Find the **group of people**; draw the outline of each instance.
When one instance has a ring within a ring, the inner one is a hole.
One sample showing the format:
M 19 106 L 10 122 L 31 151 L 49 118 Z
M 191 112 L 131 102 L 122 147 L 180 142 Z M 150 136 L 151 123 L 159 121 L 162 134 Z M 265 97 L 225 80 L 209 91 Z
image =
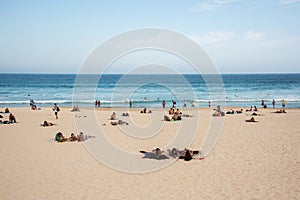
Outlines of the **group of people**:
M 168 114 L 173 116 L 171 117 L 170 117 L 166 115 L 164 115 L 164 121 L 175 121 L 182 120 L 182 113 L 177 107 L 176 112 L 174 108 L 170 108 L 168 113 L 170 113 Z
M 266 105 L 264 100 L 261 100 L 261 104 L 262 108 L 267 108 L 267 105 Z M 282 100 L 281 103 L 283 110 L 286 106 L 286 101 L 284 100 Z M 272 101 L 272 107 L 275 108 L 276 102 L 274 98 Z
M 100 100 L 96 100 L 95 103 L 95 107 L 100 107 L 101 105 L 101 104 Z
M 17 123 L 16 117 L 11 113 L 10 112 L 8 108 L 5 108 L 4 112 L 0 112 L 3 114 L 9 114 L 8 119 L 9 120 L 0 120 L 0 124 L 8 124 Z M 0 118 L 4 118 L 4 116 L 0 115 Z
M 118 125 L 129 125 L 128 123 L 124 121 L 119 119 L 120 120 L 118 120 L 115 112 L 113 112 L 109 119 L 109 120 L 113 120 L 111 121 L 111 125 L 115 126 Z M 122 116 L 129 116 L 129 114 L 127 113 L 123 113 Z
M 77 141 L 79 142 L 84 141 L 90 138 L 92 138 L 95 136 L 88 136 L 83 134 L 83 132 L 80 132 L 77 136 L 73 133 L 70 134 L 72 135 L 68 138 L 64 136 L 61 132 L 58 132 L 55 137 L 55 141 L 60 142 L 73 142 Z
M 149 152 L 145 151 L 141 151 L 139 152 L 144 154 L 144 157 L 142 158 L 156 159 L 160 160 L 165 159 L 175 158 L 176 159 L 182 159 L 185 161 L 190 161 L 190 160 L 198 158 L 199 159 L 204 159 L 204 158 L 201 151 L 197 150 L 191 150 L 186 148 L 182 150 L 176 149 L 178 148 L 167 149 L 167 152 L 163 151 L 159 148 L 157 148 Z

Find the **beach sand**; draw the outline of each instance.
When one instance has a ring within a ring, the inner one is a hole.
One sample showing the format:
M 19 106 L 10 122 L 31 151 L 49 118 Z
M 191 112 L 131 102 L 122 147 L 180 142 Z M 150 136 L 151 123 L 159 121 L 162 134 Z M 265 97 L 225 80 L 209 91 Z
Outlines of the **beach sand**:
M 300 199 L 300 109 L 286 109 L 287 114 L 275 114 L 273 109 L 260 109 L 258 113 L 264 114 L 255 118 L 259 123 L 246 123 L 245 119 L 250 119 L 250 113 L 226 115 L 223 128 L 220 137 L 212 151 L 202 160 L 194 160 L 187 162 L 179 160 L 155 172 L 139 173 L 124 173 L 102 163 L 93 157 L 89 152 L 84 142 L 72 142 L 59 143 L 51 141 L 59 130 L 65 135 L 69 137 L 71 132 L 78 134 L 75 124 L 77 120 L 90 120 L 91 115 L 84 115 L 94 109 L 71 113 L 69 108 L 61 108 L 58 121 L 55 119 L 53 111 L 49 107 L 34 111 L 27 108 L 10 108 L 11 112 L 16 116 L 18 124 L 0 124 L 0 150 L 1 154 L 0 177 L 1 182 L 0 193 L 1 199 L 167 199 Z M 143 154 L 139 154 L 140 150 L 150 151 L 157 147 L 164 147 L 173 139 L 181 125 L 194 118 L 184 118 L 182 122 L 162 122 L 163 116 L 167 110 L 156 109 L 150 114 L 141 114 L 138 109 L 129 110 L 130 118 L 122 117 L 123 120 L 130 120 L 131 124 L 127 127 L 111 126 L 109 119 L 113 109 L 105 108 L 96 109 L 96 121 L 107 139 L 117 147 L 129 152 L 136 153 L 142 161 Z M 211 108 L 202 108 L 196 111 L 200 113 L 195 137 L 188 147 L 192 149 L 200 148 L 210 124 L 213 111 Z M 161 128 L 147 138 L 134 137 L 124 133 L 125 128 L 130 134 L 130 128 L 133 122 L 138 126 L 146 128 L 152 123 L 157 123 Z M 58 124 L 51 127 L 41 127 L 40 124 L 45 120 Z M 144 159 L 149 165 L 166 161 L 158 160 Z M 114 109 L 118 117 L 128 109 Z M 189 114 L 195 111 L 183 109 L 183 113 Z M 98 138 L 98 133 L 84 132 L 96 136 L 92 141 Z M 7 120 L 8 114 L 1 114 Z M 129 161 L 126 165 L 135 165 Z M 178 148 L 182 148 L 178 142 Z

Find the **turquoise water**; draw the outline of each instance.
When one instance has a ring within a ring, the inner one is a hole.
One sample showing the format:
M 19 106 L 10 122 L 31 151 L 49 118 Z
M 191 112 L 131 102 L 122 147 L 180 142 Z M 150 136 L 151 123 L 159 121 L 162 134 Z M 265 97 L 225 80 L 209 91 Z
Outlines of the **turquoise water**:
M 201 75 L 194 75 L 190 74 L 178 76 L 179 75 L 127 75 L 124 80 L 124 75 L 102 75 L 96 88 L 92 85 L 92 80 L 98 77 L 94 75 L 87 75 L 84 82 L 76 83 L 82 88 L 80 101 L 73 102 L 73 93 L 74 83 L 76 76 L 75 74 L 0 74 L 0 107 L 22 107 L 29 106 L 29 99 L 33 98 L 38 107 L 51 106 L 56 102 L 61 106 L 67 106 L 78 105 L 81 107 L 93 107 L 95 99 L 101 100 L 101 107 L 128 107 L 128 102 L 130 98 L 133 102 L 133 107 L 161 107 L 162 100 L 167 101 L 167 107 L 172 106 L 171 100 L 177 101 L 177 106 L 182 106 L 185 102 L 189 108 L 193 100 L 198 107 L 207 107 L 209 100 L 212 106 L 220 105 L 223 106 L 260 106 L 261 100 L 265 100 L 265 102 L 270 108 L 272 99 L 275 99 L 279 108 L 281 99 L 286 99 L 288 108 L 300 108 L 300 74 L 230 74 L 222 75 L 225 93 L 223 98 L 214 99 L 212 94 L 215 89 L 220 89 L 220 84 L 209 83 L 209 88 Z M 181 97 L 177 98 L 180 93 Z

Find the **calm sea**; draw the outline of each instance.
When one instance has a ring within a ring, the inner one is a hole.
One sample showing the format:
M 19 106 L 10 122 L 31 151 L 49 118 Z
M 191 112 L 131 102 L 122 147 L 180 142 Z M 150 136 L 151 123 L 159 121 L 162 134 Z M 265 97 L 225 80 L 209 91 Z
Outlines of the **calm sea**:
M 215 99 L 213 93 L 223 86 L 212 82 L 206 83 L 201 75 L 138 75 L 129 75 L 124 78 L 124 75 L 102 75 L 96 87 L 91 83 L 95 79 L 96 75 L 86 75 L 86 80 L 75 84 L 81 88 L 80 93 L 81 97 L 73 102 L 73 96 L 74 82 L 76 78 L 76 74 L 0 74 L 0 107 L 22 107 L 29 106 L 29 101 L 31 97 L 36 103 L 38 107 L 51 106 L 56 102 L 61 106 L 68 106 L 77 105 L 81 107 L 93 107 L 95 99 L 101 100 L 101 107 L 128 107 L 128 102 L 131 98 L 133 102 L 133 107 L 161 107 L 162 100 L 167 101 L 167 107 L 171 107 L 171 100 L 175 100 L 180 108 L 185 102 L 189 108 L 193 102 L 198 107 L 207 107 L 210 100 L 212 106 L 220 105 L 223 106 L 241 106 L 246 107 L 255 106 L 260 106 L 262 98 L 268 106 L 271 107 L 271 101 L 275 98 L 277 107 L 280 107 L 282 98 L 286 100 L 288 108 L 300 108 L 300 74 L 227 74 L 221 76 L 224 86 L 224 97 Z

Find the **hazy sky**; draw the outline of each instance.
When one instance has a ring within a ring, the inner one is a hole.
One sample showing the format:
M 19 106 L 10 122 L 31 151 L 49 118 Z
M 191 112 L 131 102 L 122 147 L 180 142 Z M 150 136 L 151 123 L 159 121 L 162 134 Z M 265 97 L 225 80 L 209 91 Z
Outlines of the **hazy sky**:
M 255 0 L 249 1 L 239 0 L 159 0 L 87 1 L 44 1 L 40 0 L 30 1 L 0 0 L 0 72 L 41 73 L 76 73 L 89 54 L 100 44 L 106 40 L 120 33 L 134 29 L 146 27 L 158 27 L 177 31 L 191 38 L 204 48 L 221 73 L 290 72 L 300 72 L 300 0 Z M 125 65 L 132 65 L 131 61 L 143 58 L 143 56 L 135 57 L 130 55 L 116 63 L 113 72 L 122 73 Z M 162 59 L 169 59 L 170 64 L 176 66 L 176 60 L 162 54 Z

